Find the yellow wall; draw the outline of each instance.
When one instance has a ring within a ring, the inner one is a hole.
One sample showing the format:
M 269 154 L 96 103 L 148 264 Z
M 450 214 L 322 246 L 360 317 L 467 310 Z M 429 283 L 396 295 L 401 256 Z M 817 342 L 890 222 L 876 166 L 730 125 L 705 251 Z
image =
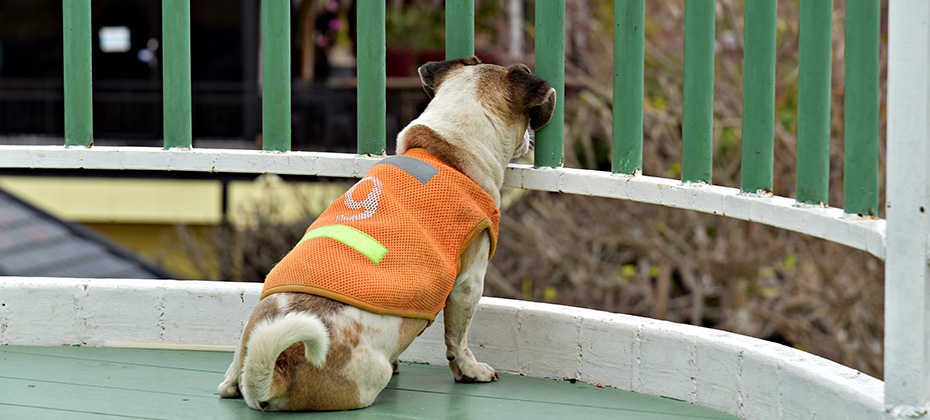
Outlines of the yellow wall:
M 106 223 L 182 223 L 215 224 L 221 221 L 221 184 L 217 181 L 124 179 L 102 178 L 34 177 L 0 177 L 0 187 L 13 194 L 62 219 L 85 222 Z
M 168 224 L 98 223 L 86 223 L 87 226 L 93 229 L 126 247 L 138 253 L 146 260 L 161 266 L 171 273 L 175 278 L 188 279 L 204 279 L 193 258 L 187 250 L 179 245 L 184 243 L 178 232 L 179 226 Z M 209 234 L 216 227 L 207 225 L 187 225 L 186 228 L 196 239 Z

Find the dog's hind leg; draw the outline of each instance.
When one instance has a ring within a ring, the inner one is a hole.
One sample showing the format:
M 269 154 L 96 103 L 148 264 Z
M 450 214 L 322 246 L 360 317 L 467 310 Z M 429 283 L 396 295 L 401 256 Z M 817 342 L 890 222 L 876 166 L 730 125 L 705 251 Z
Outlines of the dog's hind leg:
M 240 354 L 242 346 L 240 345 L 236 347 L 233 359 L 226 372 L 224 380 L 218 387 L 218 394 L 224 398 L 233 398 L 241 396 L 239 388 L 239 381 L 241 368 L 240 363 Z
M 447 347 L 446 358 L 457 382 L 491 382 L 498 379 L 498 374 L 491 366 L 477 361 L 468 347 L 467 338 L 471 321 L 483 291 L 484 276 L 487 268 L 491 242 L 486 231 L 472 241 L 462 256 L 462 269 L 447 300 L 444 312 L 445 342 Z
M 243 357 L 247 352 L 246 347 L 252 328 L 259 322 L 276 316 L 287 303 L 289 299 L 285 294 L 277 294 L 261 301 L 250 316 L 249 320 L 244 329 L 232 361 L 225 375 L 224 381 L 218 387 L 218 394 L 224 398 L 233 398 L 242 396 L 239 386 L 241 375 Z

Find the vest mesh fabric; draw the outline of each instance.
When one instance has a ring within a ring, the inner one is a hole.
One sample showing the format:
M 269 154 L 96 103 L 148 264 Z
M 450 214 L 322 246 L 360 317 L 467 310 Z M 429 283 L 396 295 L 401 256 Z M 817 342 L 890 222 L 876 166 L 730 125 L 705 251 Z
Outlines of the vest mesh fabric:
M 401 168 L 387 164 L 377 164 L 361 180 L 328 208 L 308 229 L 307 233 L 321 226 L 344 225 L 360 230 L 387 248 L 387 252 L 377 264 L 357 250 L 331 237 L 317 237 L 302 241 L 277 264 L 266 277 L 262 299 L 273 293 L 286 292 L 302 292 L 326 297 L 375 313 L 433 320 L 444 306 L 460 268 L 460 257 L 470 242 L 485 230 L 490 232 L 492 256 L 496 243 L 500 213 L 491 197 L 468 177 L 422 149 L 412 149 L 404 155 L 426 162 L 439 170 L 426 184 Z

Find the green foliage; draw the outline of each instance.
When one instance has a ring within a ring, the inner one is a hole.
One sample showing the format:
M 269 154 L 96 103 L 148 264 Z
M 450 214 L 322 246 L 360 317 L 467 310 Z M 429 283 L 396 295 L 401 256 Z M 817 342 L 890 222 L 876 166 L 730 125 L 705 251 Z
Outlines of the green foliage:
M 389 7 L 385 9 L 386 32 L 386 43 L 389 47 L 417 49 L 444 49 L 445 36 L 444 32 L 445 18 L 444 9 L 432 7 L 414 7 L 410 6 L 400 7 Z

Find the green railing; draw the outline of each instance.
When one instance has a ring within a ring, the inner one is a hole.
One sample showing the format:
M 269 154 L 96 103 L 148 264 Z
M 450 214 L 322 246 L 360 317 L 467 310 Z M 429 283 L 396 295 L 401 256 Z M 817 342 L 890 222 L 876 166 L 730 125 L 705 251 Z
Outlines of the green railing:
M 290 63 L 290 1 L 261 1 L 262 25 L 262 127 L 263 149 L 269 151 L 288 151 L 291 146 L 291 86 Z
M 644 1 L 622 1 L 615 4 L 614 27 L 613 119 L 612 124 L 613 141 L 612 156 L 612 169 L 613 173 L 634 174 L 642 169 L 644 73 L 645 14 Z
M 798 123 L 797 142 L 798 170 L 796 180 L 796 198 L 800 203 L 827 203 L 829 184 L 829 152 L 831 97 L 832 51 L 832 0 L 815 2 L 804 2 L 800 9 L 806 19 L 800 29 L 800 36 L 804 41 L 799 50 L 798 111 Z
M 536 2 L 536 36 L 535 40 L 536 60 L 536 75 L 547 81 L 556 89 L 556 107 L 550 123 L 536 133 L 536 139 L 535 162 L 537 166 L 558 167 L 562 166 L 564 150 L 563 146 L 564 124 L 564 78 L 565 44 L 565 0 L 550 0 Z
M 879 182 L 879 146 L 878 142 L 880 101 L 879 94 L 879 82 L 880 6 L 878 0 L 847 0 L 845 22 L 845 86 L 844 109 L 844 209 L 849 213 L 877 216 L 879 200 L 878 188 Z M 829 120 L 829 114 L 824 118 Z
M 742 155 L 741 168 L 741 191 L 749 193 L 771 193 L 773 187 L 775 74 L 776 24 L 776 0 L 758 0 L 745 3 L 743 83 Z
M 683 97 L 682 158 L 682 180 L 686 182 L 695 182 L 712 183 L 713 102 L 714 62 L 714 41 L 715 9 L 713 0 L 685 2 L 685 28 Z
M 358 83 L 357 88 L 358 154 L 380 155 L 385 153 L 386 145 L 386 101 L 385 97 L 386 85 L 385 8 L 384 2 L 378 1 L 358 2 L 358 25 L 357 67 Z
M 65 145 L 91 145 L 93 140 L 92 113 L 91 36 L 91 15 L 90 0 L 84 1 L 63 1 L 64 85 L 65 111 Z
M 190 51 L 190 4 L 188 0 L 163 0 L 163 39 L 164 49 L 176 52 L 164 56 L 164 79 L 163 83 L 164 123 L 164 143 L 166 148 L 189 148 L 192 144 L 191 58 Z
M 871 216 L 878 214 L 878 90 L 879 0 L 849 0 L 846 7 L 844 196 L 845 212 Z M 828 204 L 830 135 L 832 0 L 801 1 L 800 28 L 796 201 L 806 204 Z M 773 179 L 775 64 L 777 1 L 773 0 L 747 1 L 745 11 L 741 190 L 746 193 L 771 194 Z M 711 0 L 689 0 L 685 6 L 685 36 L 681 181 L 712 184 L 713 138 L 715 3 Z M 617 0 L 615 10 L 614 50 L 613 173 L 634 175 L 642 171 L 643 114 L 644 0 Z M 290 4 L 282 0 L 262 2 L 262 66 L 263 150 L 288 151 L 291 143 Z M 358 3 L 358 154 L 384 155 L 386 147 L 385 4 L 379 0 Z M 187 0 L 163 0 L 165 148 L 191 148 L 190 6 Z M 90 0 L 63 1 L 65 60 L 65 145 L 89 145 L 93 139 L 91 83 Z M 536 72 L 555 87 L 559 99 L 564 99 L 565 0 L 551 0 L 536 2 Z M 474 0 L 451 0 L 446 3 L 447 59 L 474 55 Z M 552 122 L 536 134 L 536 166 L 561 167 L 563 162 L 564 100 L 559 101 Z
M 846 5 L 845 118 L 844 204 L 847 213 L 875 216 L 878 211 L 878 168 L 879 4 L 878 0 L 849 0 Z M 832 0 L 801 1 L 800 24 L 796 198 L 799 203 L 828 205 L 832 44 Z M 747 193 L 772 192 L 774 121 L 776 25 L 777 12 L 776 0 L 758 0 L 745 3 L 741 190 Z M 715 6 L 712 0 L 693 0 L 685 3 L 685 58 L 682 181 L 711 183 L 712 175 L 714 35 Z M 614 148 L 636 134 L 618 133 L 615 113 Z M 634 84 L 640 80 L 615 79 L 615 91 L 634 92 L 629 84 L 618 87 L 617 83 Z M 627 166 L 622 166 L 617 172 L 632 173 L 635 167 Z M 631 51 L 630 60 L 641 60 L 635 53 L 637 47 L 628 47 Z M 615 55 L 615 66 L 622 66 L 623 57 Z M 628 145 L 619 148 L 625 151 L 633 147 Z M 632 43 L 625 38 L 614 41 Z M 628 131 L 640 130 L 627 125 Z

